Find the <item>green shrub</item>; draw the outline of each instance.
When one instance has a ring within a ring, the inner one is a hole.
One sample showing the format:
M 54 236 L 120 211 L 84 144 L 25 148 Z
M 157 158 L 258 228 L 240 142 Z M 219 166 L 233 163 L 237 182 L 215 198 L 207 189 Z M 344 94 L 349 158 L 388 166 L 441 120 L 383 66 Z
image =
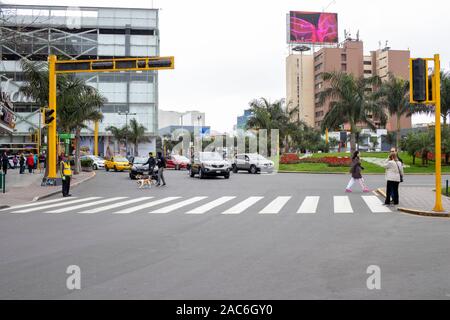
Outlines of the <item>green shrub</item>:
M 80 162 L 82 167 L 92 167 L 94 162 L 92 159 L 88 158 L 84 159 L 83 158 Z

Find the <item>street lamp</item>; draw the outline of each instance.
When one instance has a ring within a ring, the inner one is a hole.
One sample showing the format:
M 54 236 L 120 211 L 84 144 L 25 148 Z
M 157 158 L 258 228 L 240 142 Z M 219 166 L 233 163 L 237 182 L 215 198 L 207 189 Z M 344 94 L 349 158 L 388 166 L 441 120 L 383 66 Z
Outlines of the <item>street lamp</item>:
M 301 54 L 301 63 L 300 70 L 301 68 L 300 74 L 301 78 L 300 83 L 300 87 L 302 91 L 303 89 L 303 52 L 310 51 L 311 49 L 310 47 L 303 45 L 299 46 L 297 46 L 292 49 L 293 51 L 300 52 Z M 298 108 L 299 108 L 298 113 L 298 120 L 300 123 L 300 118 L 301 118 L 300 114 L 301 112 L 301 108 L 303 108 L 303 94 L 300 95 L 300 96 Z
M 131 115 L 138 115 L 135 113 L 131 113 L 129 112 L 131 111 L 127 110 L 123 112 L 119 111 L 118 114 L 119 115 L 125 115 L 126 119 L 126 131 L 125 140 L 126 156 L 128 156 L 128 116 Z

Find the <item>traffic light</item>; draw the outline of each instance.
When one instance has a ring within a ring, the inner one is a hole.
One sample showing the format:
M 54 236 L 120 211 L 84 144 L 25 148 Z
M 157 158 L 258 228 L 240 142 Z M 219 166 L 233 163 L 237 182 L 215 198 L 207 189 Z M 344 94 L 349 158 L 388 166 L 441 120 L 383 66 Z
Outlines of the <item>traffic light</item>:
M 45 109 L 44 114 L 44 121 L 46 125 L 50 125 L 55 119 L 53 115 L 55 112 L 55 110 L 51 109 Z
M 427 73 L 428 73 L 427 68 L 427 64 L 426 60 L 422 59 L 412 59 L 411 67 L 412 69 L 412 77 L 411 81 L 412 91 L 412 101 L 420 103 L 427 101 L 427 82 L 428 78 Z

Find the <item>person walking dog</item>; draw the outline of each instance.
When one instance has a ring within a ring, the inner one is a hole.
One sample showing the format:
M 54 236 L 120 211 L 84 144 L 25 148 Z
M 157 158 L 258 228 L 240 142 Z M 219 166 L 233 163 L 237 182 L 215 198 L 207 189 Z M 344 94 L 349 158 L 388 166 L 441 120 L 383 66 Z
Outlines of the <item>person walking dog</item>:
M 394 205 L 399 205 L 399 184 L 403 181 L 403 177 L 404 173 L 403 164 L 399 161 L 397 156 L 395 152 L 392 152 L 389 157 L 382 166 L 387 170 L 385 175 L 387 183 L 386 190 L 386 194 L 385 205 L 391 205 L 391 197 Z
M 158 152 L 157 155 L 158 176 L 158 182 L 157 186 L 160 186 L 162 181 L 163 184 L 161 185 L 164 186 L 166 185 L 164 177 L 164 169 L 166 166 L 166 162 L 161 152 Z
M 351 175 L 351 179 L 348 184 L 346 190 L 347 194 L 352 192 L 352 186 L 357 182 L 359 183 L 364 193 L 370 192 L 370 191 L 364 183 L 364 180 L 362 176 L 362 170 L 365 170 L 364 169 L 361 165 L 361 161 L 359 155 L 359 151 L 355 151 L 352 158 L 352 163 L 350 171 Z
M 69 197 L 71 196 L 70 191 L 70 184 L 72 173 L 71 167 L 69 159 L 63 156 L 60 165 L 60 173 L 62 180 L 62 191 L 63 197 Z

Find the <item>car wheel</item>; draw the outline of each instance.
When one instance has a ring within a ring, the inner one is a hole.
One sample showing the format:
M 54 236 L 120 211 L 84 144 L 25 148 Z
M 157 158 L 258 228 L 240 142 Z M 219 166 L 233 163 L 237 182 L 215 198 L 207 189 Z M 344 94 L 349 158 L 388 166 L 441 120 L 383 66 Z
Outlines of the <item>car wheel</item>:
M 195 174 L 192 169 L 191 167 L 189 170 L 189 174 L 192 179 L 195 175 Z
M 202 169 L 200 169 L 199 172 L 199 177 L 200 179 L 204 179 L 205 177 L 205 175 Z
M 253 165 L 250 167 L 250 171 L 248 171 L 252 174 L 256 174 L 257 173 L 257 169 L 255 165 Z
M 175 170 L 180 170 L 180 169 L 179 165 L 176 165 L 175 168 Z
M 108 173 L 109 171 L 109 167 L 105 166 L 105 169 Z
M 228 174 L 224 176 L 225 179 L 229 179 L 230 178 L 230 174 Z
M 233 173 L 238 173 L 238 170 L 236 165 L 234 163 L 232 169 Z
M 114 166 L 114 171 L 117 172 L 118 171 L 116 166 Z

